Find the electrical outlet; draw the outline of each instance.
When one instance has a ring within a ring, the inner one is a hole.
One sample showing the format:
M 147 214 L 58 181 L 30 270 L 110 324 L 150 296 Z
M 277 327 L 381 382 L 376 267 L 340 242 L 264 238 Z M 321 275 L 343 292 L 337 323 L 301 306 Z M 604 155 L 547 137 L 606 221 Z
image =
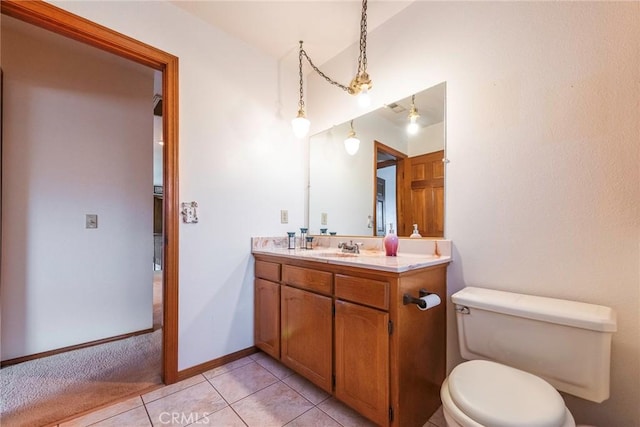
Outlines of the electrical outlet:
M 327 225 L 327 213 L 321 213 L 321 225 Z
M 280 218 L 281 224 L 287 224 L 288 222 L 288 210 L 281 210 L 280 214 Z

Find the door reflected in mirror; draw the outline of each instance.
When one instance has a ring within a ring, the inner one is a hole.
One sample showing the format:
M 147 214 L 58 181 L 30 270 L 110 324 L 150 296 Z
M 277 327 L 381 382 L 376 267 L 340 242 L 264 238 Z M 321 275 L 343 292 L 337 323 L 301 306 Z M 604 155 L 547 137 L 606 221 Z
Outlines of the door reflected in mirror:
M 353 127 L 361 142 L 359 151 L 354 155 L 348 155 L 343 144 L 351 129 L 349 121 L 310 137 L 308 224 L 311 233 L 318 234 L 321 227 L 339 235 L 360 236 L 384 236 L 391 223 L 400 237 L 410 236 L 416 223 L 422 237 L 444 237 L 444 179 L 446 84 L 444 82 L 416 94 L 414 101 L 418 117 L 413 119 L 419 130 L 413 134 L 409 132 L 412 95 L 354 119 Z
M 374 158 L 376 174 L 376 197 L 377 207 L 374 218 L 378 226 L 374 232 L 374 236 L 382 236 L 386 235 L 390 227 L 394 227 L 394 230 L 401 236 L 401 222 L 404 217 L 402 209 L 403 205 L 403 199 L 402 186 L 404 170 L 404 161 L 408 157 L 404 154 L 375 140 L 375 156 Z

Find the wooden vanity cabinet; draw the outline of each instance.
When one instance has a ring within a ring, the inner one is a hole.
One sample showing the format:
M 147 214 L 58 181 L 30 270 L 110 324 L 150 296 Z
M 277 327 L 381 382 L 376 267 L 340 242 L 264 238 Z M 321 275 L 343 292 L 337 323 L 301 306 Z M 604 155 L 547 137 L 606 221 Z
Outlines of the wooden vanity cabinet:
M 387 425 L 389 421 L 389 313 L 364 306 L 343 301 L 335 300 L 335 396 L 368 418 L 380 425 Z
M 328 297 L 288 286 L 283 286 L 281 297 L 281 359 L 282 363 L 294 370 L 327 392 L 332 394 L 332 299 Z
M 283 264 L 282 268 L 281 313 L 281 362 L 296 371 L 327 392 L 332 394 L 332 377 L 333 369 L 332 356 L 333 320 L 333 302 L 331 297 L 333 286 L 333 274 L 329 272 Z
M 335 358 L 335 393 L 336 397 L 358 411 L 363 415 L 381 425 L 386 425 L 389 421 L 389 352 L 391 325 L 388 311 L 389 303 L 389 282 L 348 275 L 335 274 L 335 344 L 334 348 Z
M 280 280 L 281 264 L 278 263 L 256 260 L 255 264 L 254 309 L 254 336 L 255 346 L 276 359 L 280 359 Z
M 378 425 L 396 427 L 423 426 L 440 405 L 439 389 L 445 378 L 446 264 L 400 273 L 389 272 L 267 255 L 256 255 L 256 262 L 281 263 L 280 300 L 280 354 L 278 358 L 284 364 L 311 381 Z M 438 294 L 444 303 L 423 312 L 414 304 L 403 305 L 404 293 L 419 297 L 420 288 Z M 256 313 L 256 322 L 267 318 L 269 337 L 273 330 L 273 314 Z M 257 290 L 263 283 L 256 278 L 256 299 L 274 300 L 272 294 Z M 256 310 L 270 306 L 256 303 Z M 265 345 L 256 339 L 256 346 L 262 349 Z M 256 331 L 266 329 L 256 324 Z

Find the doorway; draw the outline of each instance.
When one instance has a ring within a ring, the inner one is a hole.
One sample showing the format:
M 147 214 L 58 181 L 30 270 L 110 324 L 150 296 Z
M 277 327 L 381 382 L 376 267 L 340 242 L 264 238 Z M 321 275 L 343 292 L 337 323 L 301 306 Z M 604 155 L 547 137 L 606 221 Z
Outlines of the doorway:
M 2 13 L 43 28 L 150 67 L 162 71 L 164 155 L 163 200 L 164 248 L 163 289 L 164 293 L 163 316 L 162 372 L 164 383 L 169 384 L 178 381 L 178 324 L 178 197 L 178 58 L 174 56 L 77 16 L 44 2 L 27 2 L 11 0 L 3 0 L 0 6 Z
M 374 190 L 374 236 L 384 236 L 389 230 L 392 225 L 400 237 L 400 230 L 404 230 L 404 195 L 403 188 L 405 164 L 406 155 L 378 141 L 374 141 L 374 147 L 375 151 L 374 160 L 374 177 L 375 181 Z

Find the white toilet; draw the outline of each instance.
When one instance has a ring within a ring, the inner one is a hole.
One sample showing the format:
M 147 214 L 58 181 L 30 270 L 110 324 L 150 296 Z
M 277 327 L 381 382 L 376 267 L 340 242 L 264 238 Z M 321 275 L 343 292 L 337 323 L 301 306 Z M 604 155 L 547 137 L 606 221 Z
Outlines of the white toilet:
M 609 397 L 609 383 L 611 336 L 616 330 L 616 314 L 611 308 L 597 305 L 472 287 L 468 287 L 451 296 L 456 309 L 459 342 L 462 358 L 469 360 L 455 367 L 440 389 L 445 419 L 449 427 L 575 427 L 575 421 L 557 390 L 600 403 Z

